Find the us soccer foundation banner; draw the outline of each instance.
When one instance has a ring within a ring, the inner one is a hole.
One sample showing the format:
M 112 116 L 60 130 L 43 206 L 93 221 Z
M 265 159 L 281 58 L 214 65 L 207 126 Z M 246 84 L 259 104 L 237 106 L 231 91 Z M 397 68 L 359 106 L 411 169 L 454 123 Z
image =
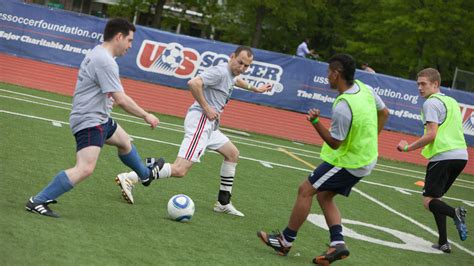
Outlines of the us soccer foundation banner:
M 81 14 L 10 1 L 0 1 L 0 52 L 1 52 L 67 66 L 78 67 L 88 51 L 103 41 L 103 32 L 106 20 Z M 121 76 L 183 89 L 187 89 L 187 81 L 208 68 L 227 61 L 237 46 L 229 44 L 170 33 L 138 26 L 134 38 L 133 45 L 126 55 L 117 59 L 120 69 Z M 253 63 L 242 77 L 250 83 L 256 86 L 266 83 L 274 85 L 272 91 L 264 94 L 256 94 L 236 87 L 231 98 L 235 99 L 304 113 L 311 108 L 319 108 L 323 116 L 330 117 L 332 104 L 337 96 L 337 92 L 329 88 L 326 63 L 255 49 Z M 378 74 L 357 71 L 356 78 L 371 86 L 384 101 L 390 110 L 391 115 L 386 125 L 386 129 L 419 135 L 423 134 L 420 113 L 424 99 L 420 98 L 415 81 Z M 470 146 L 474 146 L 474 94 L 450 89 L 442 88 L 442 92 L 453 97 L 459 102 L 462 113 L 466 140 Z M 267 117 L 263 114 L 256 114 L 265 119 L 271 119 L 278 123 L 278 117 Z

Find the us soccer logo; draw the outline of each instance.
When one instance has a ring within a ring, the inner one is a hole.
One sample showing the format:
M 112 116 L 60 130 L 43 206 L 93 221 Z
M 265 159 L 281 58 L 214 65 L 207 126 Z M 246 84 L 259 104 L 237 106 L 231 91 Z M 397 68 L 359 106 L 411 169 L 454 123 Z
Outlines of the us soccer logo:
M 172 42 L 167 44 L 148 40 L 144 40 L 137 57 L 137 64 L 139 68 L 145 71 L 181 78 L 188 78 L 193 77 L 197 69 L 196 65 L 199 65 L 200 56 L 198 52 L 191 48 L 184 48 L 181 44 Z

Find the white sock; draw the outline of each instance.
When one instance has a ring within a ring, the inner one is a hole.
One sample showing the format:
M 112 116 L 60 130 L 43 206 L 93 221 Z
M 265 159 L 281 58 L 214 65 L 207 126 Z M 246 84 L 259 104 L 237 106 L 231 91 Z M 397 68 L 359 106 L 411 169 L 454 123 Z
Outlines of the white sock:
M 335 247 L 336 245 L 345 244 L 345 242 L 343 241 L 333 241 L 330 243 L 330 247 Z
M 171 165 L 170 163 L 165 163 L 162 168 L 159 172 L 159 179 L 165 178 L 169 178 L 170 177 L 172 172 Z
M 221 180 L 220 190 L 227 191 L 231 193 L 232 191 L 233 184 L 233 180 L 235 175 L 237 163 L 223 161 L 220 172 Z

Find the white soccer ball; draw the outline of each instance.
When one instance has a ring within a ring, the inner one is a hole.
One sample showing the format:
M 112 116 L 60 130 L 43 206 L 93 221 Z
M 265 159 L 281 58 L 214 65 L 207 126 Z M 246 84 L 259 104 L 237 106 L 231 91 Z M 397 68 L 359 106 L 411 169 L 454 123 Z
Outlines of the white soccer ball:
M 170 68 L 175 69 L 179 66 L 180 66 L 183 61 L 184 57 L 183 48 L 182 46 L 176 43 L 173 43 L 169 44 L 161 55 L 163 63 L 169 67 Z
M 193 200 L 189 197 L 187 195 L 181 194 L 177 194 L 179 195 L 173 195 L 168 202 L 168 207 L 167 205 L 168 213 L 170 218 L 176 221 L 185 222 L 190 220 L 194 214 L 195 210 L 195 206 Z

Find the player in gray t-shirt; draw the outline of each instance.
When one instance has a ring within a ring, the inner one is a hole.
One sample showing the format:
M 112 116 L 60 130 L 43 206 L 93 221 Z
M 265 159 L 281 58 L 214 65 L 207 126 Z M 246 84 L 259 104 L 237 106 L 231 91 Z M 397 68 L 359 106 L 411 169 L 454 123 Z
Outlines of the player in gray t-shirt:
M 221 114 L 232 93 L 234 85 L 254 92 L 261 93 L 271 90 L 271 84 L 267 84 L 256 87 L 251 85 L 238 76 L 244 73 L 253 61 L 253 52 L 249 47 L 239 46 L 231 56 L 229 62 L 211 67 L 190 80 L 188 84 L 195 101 L 189 109 L 184 122 L 185 134 L 177 158 L 173 164 L 165 163 L 159 174 L 159 178 L 173 177 L 183 177 L 200 158 L 204 153 L 206 149 L 214 150 L 221 154 L 224 158 L 220 171 L 221 181 L 218 199 L 214 207 L 214 211 L 239 216 L 245 216 L 234 207 L 230 200 L 236 168 L 239 156 L 239 151 L 231 141 L 219 130 L 218 123 Z M 132 183 L 137 181 L 137 175 L 133 172 L 126 174 Z
M 465 223 L 466 210 L 462 206 L 455 209 L 442 200 L 442 198 L 466 166 L 468 158 L 467 149 L 463 133 L 462 118 L 458 103 L 452 98 L 445 95 L 440 92 L 441 75 L 435 68 L 428 68 L 419 72 L 417 76 L 417 85 L 421 96 L 427 99 L 423 105 L 422 114 L 425 134 L 410 144 L 405 140 L 401 140 L 396 148 L 401 152 L 409 152 L 423 147 L 422 155 L 429 159 L 425 177 L 425 184 L 423 188 L 423 204 L 425 209 L 432 212 L 437 226 L 439 235 L 438 242 L 431 247 L 450 254 L 451 248 L 447 238 L 446 219 L 447 215 L 453 220 L 461 240 L 467 240 L 467 227 Z
M 103 144 L 117 146 L 119 157 L 123 163 L 137 172 L 144 185 L 148 185 L 157 175 L 164 162 L 162 159 L 158 159 L 150 168 L 143 164 L 137 151 L 126 132 L 109 116 L 114 103 L 129 113 L 142 118 L 154 129 L 159 123 L 158 118 L 142 109 L 135 101 L 125 94 L 119 78 L 119 68 L 113 57 L 124 55 L 131 46 L 136 26 L 122 19 L 112 19 L 107 24 L 104 31 L 104 43 L 97 46 L 88 53 L 81 64 L 78 75 L 70 118 L 70 126 L 77 142 L 76 155 L 76 165 L 66 170 L 59 172 L 47 186 L 35 196 L 30 198 L 26 205 L 28 211 L 52 217 L 60 217 L 47 206 L 51 203 L 56 203 L 56 199 L 92 174 L 96 165 Z M 117 181 L 126 194 L 130 186 L 125 180 L 117 177 Z

